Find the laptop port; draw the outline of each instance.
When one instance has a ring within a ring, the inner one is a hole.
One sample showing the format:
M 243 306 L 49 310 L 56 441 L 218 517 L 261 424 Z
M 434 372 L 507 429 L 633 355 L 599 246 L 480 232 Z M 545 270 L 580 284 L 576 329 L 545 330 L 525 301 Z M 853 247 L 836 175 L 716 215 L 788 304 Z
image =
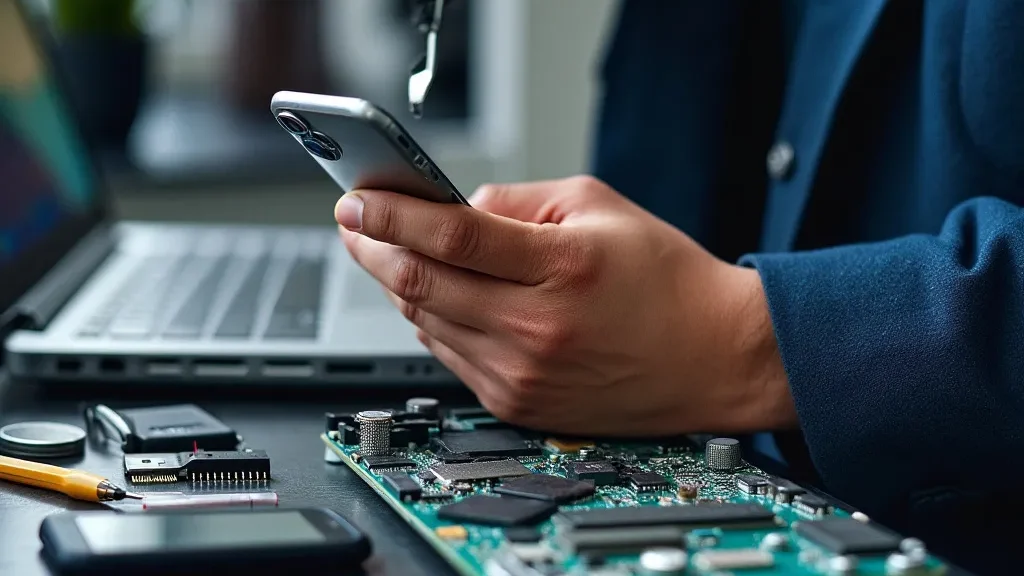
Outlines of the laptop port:
M 61 358 L 56 361 L 55 366 L 56 372 L 62 374 L 76 374 L 81 372 L 83 365 L 82 361 L 78 359 L 66 358 Z
M 184 373 L 184 369 L 182 363 L 178 361 L 166 359 L 154 359 L 146 362 L 144 366 L 144 371 L 147 376 L 158 377 L 181 377 Z
M 373 363 L 367 362 L 329 362 L 325 364 L 325 374 L 333 375 L 370 374 L 374 372 L 376 367 Z
M 225 359 L 226 360 L 204 360 L 194 362 L 193 368 L 193 372 L 196 377 L 211 377 L 216 378 L 243 377 L 248 374 L 249 367 L 245 362 Z
M 266 361 L 262 367 L 262 375 L 266 377 L 275 378 L 309 378 L 315 375 L 315 368 L 311 363 L 298 361 Z
M 123 373 L 125 370 L 125 363 L 123 360 L 114 358 L 102 358 L 99 362 L 99 369 L 101 373 L 108 374 L 114 374 Z

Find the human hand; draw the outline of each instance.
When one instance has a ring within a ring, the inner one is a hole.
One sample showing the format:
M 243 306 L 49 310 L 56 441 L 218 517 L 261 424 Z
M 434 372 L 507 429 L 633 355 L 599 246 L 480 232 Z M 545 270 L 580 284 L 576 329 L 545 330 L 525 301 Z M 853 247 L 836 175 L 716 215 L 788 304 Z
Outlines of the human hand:
M 796 420 L 758 273 L 717 259 L 681 232 L 638 207 L 600 181 L 586 176 L 562 180 L 484 187 L 470 200 L 475 208 L 427 202 L 392 192 L 357 190 L 340 199 L 335 209 L 344 243 L 356 261 L 383 284 L 402 313 L 419 328 L 420 340 L 477 395 L 483 406 L 504 421 L 551 432 L 620 435 L 665 435 L 701 431 L 736 432 L 793 426 Z

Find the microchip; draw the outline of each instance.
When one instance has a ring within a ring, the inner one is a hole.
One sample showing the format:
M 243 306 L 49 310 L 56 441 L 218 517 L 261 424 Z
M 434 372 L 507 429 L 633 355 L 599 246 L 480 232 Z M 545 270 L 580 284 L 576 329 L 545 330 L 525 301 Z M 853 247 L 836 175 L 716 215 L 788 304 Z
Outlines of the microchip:
M 436 475 L 432 471 L 428 470 L 424 470 L 417 473 L 417 475 L 422 481 L 427 482 L 432 482 L 436 480 Z
M 774 526 L 775 516 L 768 508 L 756 503 L 726 503 L 711 502 L 690 506 L 662 506 L 623 507 L 585 510 L 572 510 L 561 513 L 554 519 L 574 529 L 621 528 L 648 526 L 673 526 L 690 528 L 715 527 L 723 529 Z
M 768 482 L 764 477 L 748 474 L 738 474 L 735 479 L 737 487 L 746 494 L 767 494 L 769 486 Z
M 535 543 L 540 541 L 542 537 L 541 533 L 537 528 L 528 526 L 514 526 L 503 529 L 504 536 L 509 542 L 518 543 Z
M 827 513 L 830 508 L 829 503 L 824 499 L 812 494 L 804 494 L 795 496 L 792 505 L 797 509 L 805 513 L 814 515 Z
M 388 491 L 400 500 L 407 502 L 416 501 L 422 496 L 422 489 L 408 474 L 400 473 L 383 474 L 383 482 Z
M 507 429 L 496 429 L 461 432 L 446 432 L 433 440 L 437 452 L 445 452 L 464 457 L 473 458 L 487 456 L 513 457 L 541 455 L 543 451 L 516 431 Z
M 766 479 L 769 485 L 769 492 L 775 495 L 777 501 L 788 503 L 797 495 L 807 493 L 806 489 L 788 480 L 779 477 L 771 476 Z
M 550 517 L 558 508 L 555 504 L 538 500 L 515 498 L 509 498 L 485 495 L 476 495 L 439 508 L 437 512 L 437 518 L 451 521 L 503 527 L 536 524 Z
M 442 484 L 449 485 L 456 482 L 473 482 L 523 476 L 533 473 L 517 460 L 508 459 L 496 461 L 463 463 L 459 464 L 436 464 L 430 469 Z
M 837 555 L 855 554 L 860 555 L 883 554 L 898 551 L 901 540 L 900 536 L 875 525 L 844 517 L 842 518 L 835 517 L 814 521 L 797 522 L 792 526 L 799 536 L 816 544 Z
M 449 501 L 454 498 L 454 495 L 448 492 L 423 492 L 419 499 L 422 502 L 431 502 L 433 503 Z
M 617 483 L 619 479 L 618 469 L 610 462 L 606 461 L 576 461 L 569 464 L 565 469 L 566 476 L 572 479 L 593 482 L 596 486 L 613 485 Z
M 639 492 L 665 490 L 669 488 L 669 483 L 667 479 L 659 474 L 651 472 L 640 472 L 629 475 L 629 483 Z
M 368 469 L 372 471 L 390 469 L 401 469 L 414 468 L 418 465 L 413 461 L 407 458 L 387 455 L 372 455 L 361 458 L 365 462 Z
M 771 553 L 755 549 L 725 549 L 721 550 L 704 550 L 693 555 L 692 562 L 699 569 L 704 572 L 714 572 L 730 570 L 761 568 L 768 568 L 774 566 L 774 558 Z
M 124 456 L 125 476 L 131 483 L 169 483 L 181 481 L 226 483 L 264 481 L 270 479 L 270 459 L 265 451 L 198 451 L 170 453 L 134 454 Z
M 594 483 L 568 479 L 546 474 L 531 474 L 507 481 L 492 490 L 496 493 L 561 503 L 573 501 L 594 494 L 595 490 Z
M 685 548 L 685 532 L 680 528 L 668 526 L 659 526 L 655 527 L 644 527 L 574 530 L 559 533 L 558 539 L 560 546 L 574 554 L 601 554 L 608 555 L 634 553 L 650 548 L 662 547 Z

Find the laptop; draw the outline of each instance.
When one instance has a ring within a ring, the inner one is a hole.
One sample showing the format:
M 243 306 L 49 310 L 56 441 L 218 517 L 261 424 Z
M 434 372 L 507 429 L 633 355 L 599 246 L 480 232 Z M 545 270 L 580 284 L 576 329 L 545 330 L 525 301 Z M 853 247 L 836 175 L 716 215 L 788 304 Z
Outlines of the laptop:
M 380 286 L 347 255 L 334 227 L 290 227 L 117 222 L 107 208 L 107 195 L 55 74 L 45 42 L 16 0 L 0 0 L 0 334 L 4 349 L 4 366 L 13 376 L 41 381 L 159 381 L 189 383 L 253 383 L 298 382 L 339 384 L 456 382 L 416 339 L 415 330 L 387 300 Z

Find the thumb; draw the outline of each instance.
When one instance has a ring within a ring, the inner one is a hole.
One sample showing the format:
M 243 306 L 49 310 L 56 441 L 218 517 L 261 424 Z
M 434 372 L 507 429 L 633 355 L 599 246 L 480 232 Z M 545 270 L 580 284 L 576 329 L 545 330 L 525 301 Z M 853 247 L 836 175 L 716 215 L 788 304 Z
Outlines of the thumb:
M 477 209 L 501 216 L 521 221 L 539 224 L 548 223 L 559 223 L 572 213 L 594 207 L 608 198 L 606 192 L 611 191 L 605 184 L 589 176 L 577 176 L 571 178 L 508 184 L 486 184 L 477 189 L 469 199 L 470 204 Z

